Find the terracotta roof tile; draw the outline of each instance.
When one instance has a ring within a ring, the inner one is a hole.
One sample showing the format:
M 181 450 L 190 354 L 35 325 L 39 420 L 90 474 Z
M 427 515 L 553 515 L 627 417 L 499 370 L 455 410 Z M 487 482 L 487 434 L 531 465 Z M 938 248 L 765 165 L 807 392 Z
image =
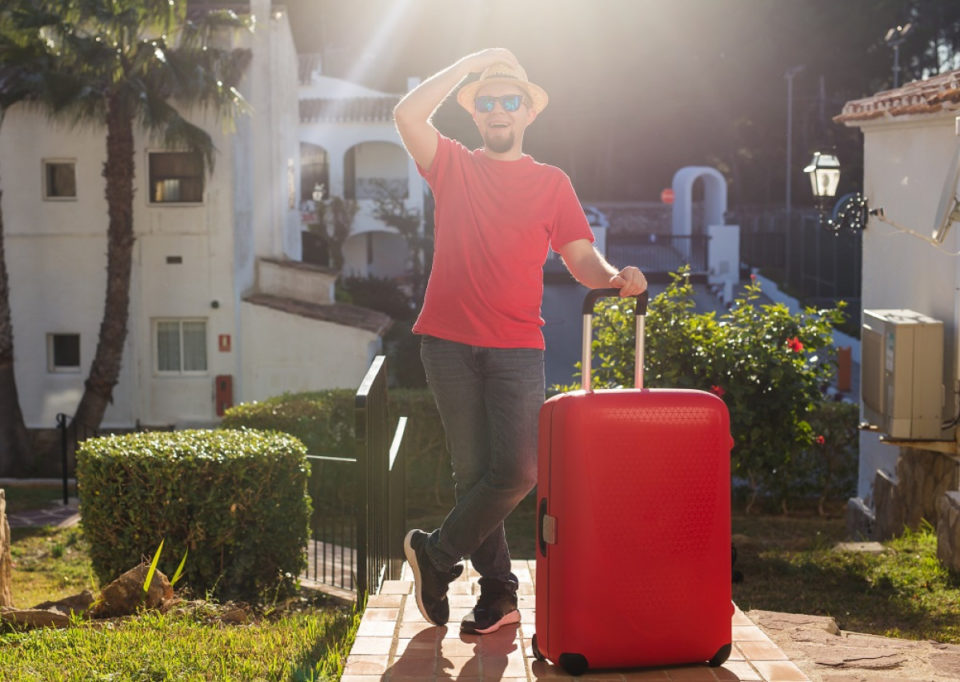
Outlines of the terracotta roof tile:
M 891 117 L 913 114 L 926 114 L 933 113 L 946 109 L 960 109 L 960 69 L 922 80 L 914 81 L 899 88 L 880 92 L 868 97 L 847 102 L 839 115 L 835 116 L 833 120 L 841 123 L 870 120 L 884 116 Z
M 289 313 L 294 315 L 366 330 L 382 336 L 392 323 L 392 319 L 386 314 L 366 308 L 342 303 L 325 304 L 309 303 L 293 299 L 265 294 L 257 293 L 243 297 L 245 302 Z
M 398 95 L 387 97 L 358 97 L 342 99 L 304 99 L 299 102 L 300 119 L 302 123 L 329 122 L 391 122 L 393 118 L 393 110 L 401 98 Z

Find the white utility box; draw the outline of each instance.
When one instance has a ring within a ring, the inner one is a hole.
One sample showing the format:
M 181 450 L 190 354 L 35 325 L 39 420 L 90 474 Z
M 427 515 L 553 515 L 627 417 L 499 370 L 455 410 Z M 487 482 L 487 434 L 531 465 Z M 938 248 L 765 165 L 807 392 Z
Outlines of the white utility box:
M 861 339 L 861 399 L 864 417 L 868 423 L 892 439 L 933 440 L 940 439 L 944 396 L 943 381 L 943 322 L 914 311 L 913 310 L 864 310 Z

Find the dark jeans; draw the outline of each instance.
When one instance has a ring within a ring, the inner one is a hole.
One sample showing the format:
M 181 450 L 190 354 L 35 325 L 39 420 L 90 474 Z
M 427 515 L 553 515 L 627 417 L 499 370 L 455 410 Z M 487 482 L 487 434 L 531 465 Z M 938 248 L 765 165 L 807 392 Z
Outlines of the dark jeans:
M 448 569 L 468 555 L 481 577 L 516 581 L 510 570 L 510 556 L 502 522 L 535 485 L 537 472 L 537 435 L 539 410 L 544 401 L 544 375 L 543 350 L 527 348 L 511 349 L 474 347 L 425 335 L 421 343 L 421 355 L 428 383 L 434 395 L 444 427 L 454 475 L 456 504 L 446 517 L 440 528 L 432 533 L 428 545 L 428 556 L 439 569 Z

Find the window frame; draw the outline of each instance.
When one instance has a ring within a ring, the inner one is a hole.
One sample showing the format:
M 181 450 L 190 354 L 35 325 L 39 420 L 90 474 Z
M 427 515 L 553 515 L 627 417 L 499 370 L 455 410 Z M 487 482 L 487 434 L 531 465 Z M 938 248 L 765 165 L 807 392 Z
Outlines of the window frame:
M 47 360 L 47 372 L 50 374 L 80 374 L 82 366 L 82 358 L 80 345 L 81 341 L 81 334 L 78 332 L 46 332 L 46 338 Z M 77 365 L 57 365 L 55 362 L 55 336 L 75 336 L 77 339 Z
M 77 159 L 64 157 L 46 157 L 41 159 L 41 184 L 42 198 L 44 201 L 57 202 L 74 202 L 78 200 L 77 174 Z M 53 164 L 64 165 L 68 164 L 73 167 L 74 181 L 74 194 L 71 196 L 55 196 L 50 194 L 50 184 L 48 180 L 48 166 Z
M 152 367 L 154 376 L 161 377 L 169 377 L 210 376 L 210 354 L 209 319 L 204 317 L 157 317 L 151 319 L 152 357 Z M 204 348 L 205 370 L 183 370 L 184 361 L 183 322 L 202 322 L 204 326 Z M 180 351 L 180 370 L 161 370 L 159 366 L 159 324 L 169 322 L 174 322 L 178 324 L 178 340 Z
M 146 152 L 145 166 L 146 186 L 146 203 L 150 208 L 163 207 L 196 207 L 205 205 L 207 190 L 207 174 L 206 165 L 200 153 L 185 149 L 148 148 Z M 201 164 L 199 177 L 201 184 L 200 199 L 196 201 L 154 201 L 154 182 L 151 167 L 151 157 L 156 154 L 195 154 L 200 157 Z

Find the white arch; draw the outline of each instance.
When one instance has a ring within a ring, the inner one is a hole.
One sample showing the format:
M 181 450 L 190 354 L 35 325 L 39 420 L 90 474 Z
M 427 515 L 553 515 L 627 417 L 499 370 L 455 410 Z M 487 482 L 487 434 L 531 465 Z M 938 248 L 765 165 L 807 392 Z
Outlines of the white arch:
M 727 206 L 727 189 L 726 180 L 716 168 L 700 166 L 688 166 L 680 169 L 674 174 L 672 185 L 674 200 L 672 211 L 672 234 L 687 236 L 693 233 L 692 218 L 692 192 L 694 183 L 702 177 L 704 181 L 704 227 L 712 225 L 723 225 Z

